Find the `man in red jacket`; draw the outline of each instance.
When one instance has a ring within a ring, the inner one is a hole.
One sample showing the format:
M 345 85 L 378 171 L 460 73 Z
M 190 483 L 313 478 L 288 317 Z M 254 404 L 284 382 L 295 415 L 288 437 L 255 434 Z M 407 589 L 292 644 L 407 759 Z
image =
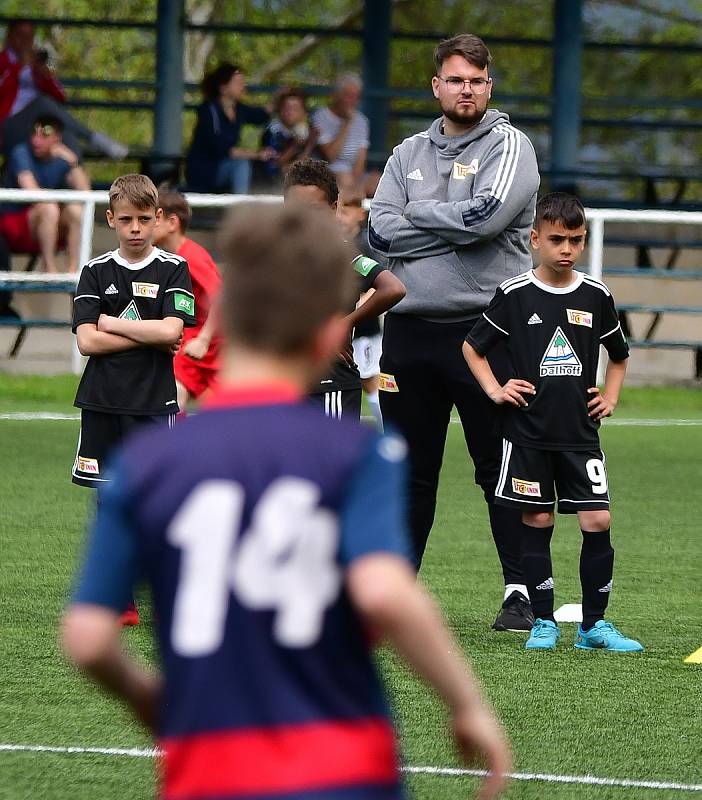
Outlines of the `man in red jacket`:
M 100 132 L 91 130 L 65 110 L 64 105 L 66 98 L 64 88 L 47 64 L 47 51 L 36 48 L 34 43 L 35 27 L 31 21 L 19 19 L 9 23 L 6 31 L 5 49 L 0 52 L 0 139 L 3 149 L 7 154 L 17 144 L 28 139 L 34 119 L 41 114 L 50 114 L 61 119 L 64 127 L 64 142 L 71 150 L 80 155 L 79 139 L 112 158 L 121 159 L 127 155 L 129 149 Z
M 34 25 L 28 20 L 19 20 L 8 24 L 5 49 L 0 52 L 0 122 L 18 113 L 43 93 L 61 104 L 66 100 L 64 89 L 47 65 L 44 52 L 36 50 L 34 46 Z

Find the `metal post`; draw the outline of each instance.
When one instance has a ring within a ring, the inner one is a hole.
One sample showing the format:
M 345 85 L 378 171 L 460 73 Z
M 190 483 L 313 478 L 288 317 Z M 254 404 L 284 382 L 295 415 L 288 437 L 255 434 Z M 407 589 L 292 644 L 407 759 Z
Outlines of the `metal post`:
M 581 91 L 582 63 L 582 0 L 554 0 L 554 11 L 552 105 L 552 123 L 551 162 L 553 173 L 552 188 L 575 192 L 576 176 L 559 174 L 571 172 L 577 168 L 579 158 L 582 96 Z
M 80 239 L 79 262 L 81 270 L 90 261 L 92 252 L 95 210 L 95 200 L 87 200 L 83 206 L 81 225 Z M 77 344 L 77 339 L 73 338 L 71 354 L 72 373 L 77 375 L 81 373 L 84 365 L 84 359 L 79 350 Z
M 184 97 L 184 68 L 183 64 L 185 0 L 158 0 L 157 15 L 157 35 L 156 48 L 157 54 L 156 73 L 157 81 L 154 121 L 153 161 L 149 168 L 153 178 L 159 180 L 171 177 L 177 166 L 176 158 L 182 153 L 182 116 Z
M 370 124 L 370 148 L 371 159 L 380 157 L 384 158 L 387 148 L 388 114 L 389 99 L 382 94 L 388 90 L 392 8 L 391 0 L 364 0 L 363 65 L 364 97 L 363 107 Z
M 604 230 L 604 221 L 601 217 L 588 215 L 588 237 L 589 259 L 589 274 L 597 280 L 601 280 L 603 271 L 603 252 Z
M 587 213 L 588 223 L 589 272 L 592 277 L 601 280 L 603 271 L 604 219 L 598 215 L 594 214 L 588 209 Z M 603 356 L 603 348 L 600 347 L 597 370 L 597 384 L 602 386 L 605 376 L 605 368 L 606 360 Z

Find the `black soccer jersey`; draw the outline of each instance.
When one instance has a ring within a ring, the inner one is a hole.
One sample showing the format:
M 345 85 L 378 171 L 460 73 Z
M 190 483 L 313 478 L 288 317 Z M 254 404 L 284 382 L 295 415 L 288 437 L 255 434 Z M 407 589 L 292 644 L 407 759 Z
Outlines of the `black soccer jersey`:
M 539 280 L 531 270 L 501 284 L 488 308 L 465 339 L 479 354 L 485 355 L 498 340 L 506 340 L 513 369 L 512 377 L 527 380 L 535 386 L 536 395 L 526 397 L 529 406 L 517 408 L 505 403 L 503 419 L 503 434 L 507 440 L 526 446 L 554 450 L 586 450 L 598 445 L 598 422 L 588 416 L 588 389 L 595 386 L 600 343 L 605 346 L 612 361 L 623 361 L 629 356 L 628 346 L 621 330 L 613 298 L 604 284 L 580 272 L 575 272 L 573 284 L 564 288 L 550 287 Z
M 182 319 L 187 327 L 195 325 L 195 308 L 193 292 L 186 260 L 155 247 L 151 254 L 141 262 L 130 264 L 115 250 L 92 260 L 82 270 L 75 295 L 72 327 L 74 334 L 80 324 L 97 323 L 101 314 L 133 320 L 159 320 L 170 316 Z M 160 415 L 178 411 L 172 355 L 155 347 L 143 346 L 127 351 L 90 357 L 82 377 L 74 403 L 77 407 L 110 413 L 137 415 Z
M 361 384 L 360 375 L 356 364 L 352 367 L 342 360 L 337 358 L 329 372 L 314 388 L 310 394 L 316 394 L 360 388 Z M 363 294 L 373 287 L 377 275 L 387 268 L 374 260 L 359 254 L 351 263 L 358 276 L 359 282 L 359 295 Z

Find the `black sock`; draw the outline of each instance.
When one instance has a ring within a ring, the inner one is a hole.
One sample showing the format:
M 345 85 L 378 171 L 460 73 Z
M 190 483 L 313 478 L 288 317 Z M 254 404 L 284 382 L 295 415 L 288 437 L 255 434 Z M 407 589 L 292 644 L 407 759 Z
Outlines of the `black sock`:
M 524 584 L 521 562 L 521 543 L 524 527 L 519 510 L 488 503 L 491 528 L 493 537 L 501 563 L 505 585 L 512 584 Z
M 554 597 L 550 543 L 554 528 L 553 525 L 543 528 L 531 527 L 525 524 L 522 542 L 522 568 L 524 575 L 524 581 L 528 589 L 532 608 L 535 618 L 554 621 Z
M 610 529 L 603 531 L 592 532 L 582 531 L 583 537 L 580 560 L 580 576 L 582 591 L 583 619 L 582 626 L 583 630 L 588 630 L 599 620 L 603 619 L 607 607 L 612 584 L 614 553 L 610 540 Z

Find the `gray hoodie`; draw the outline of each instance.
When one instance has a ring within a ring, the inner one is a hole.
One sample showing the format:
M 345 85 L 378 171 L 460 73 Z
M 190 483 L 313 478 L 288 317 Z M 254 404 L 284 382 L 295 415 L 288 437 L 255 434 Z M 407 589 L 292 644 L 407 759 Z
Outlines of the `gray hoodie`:
M 508 115 L 490 108 L 480 122 L 462 136 L 448 137 L 441 132 L 442 118 L 435 120 L 428 130 L 412 136 L 396 146 L 387 164 L 372 203 L 369 224 L 370 245 L 387 259 L 390 270 L 406 285 L 407 295 L 392 311 L 439 321 L 458 321 L 475 317 L 487 307 L 499 283 L 532 267 L 529 239 L 540 178 L 533 146 L 525 134 L 510 125 Z

